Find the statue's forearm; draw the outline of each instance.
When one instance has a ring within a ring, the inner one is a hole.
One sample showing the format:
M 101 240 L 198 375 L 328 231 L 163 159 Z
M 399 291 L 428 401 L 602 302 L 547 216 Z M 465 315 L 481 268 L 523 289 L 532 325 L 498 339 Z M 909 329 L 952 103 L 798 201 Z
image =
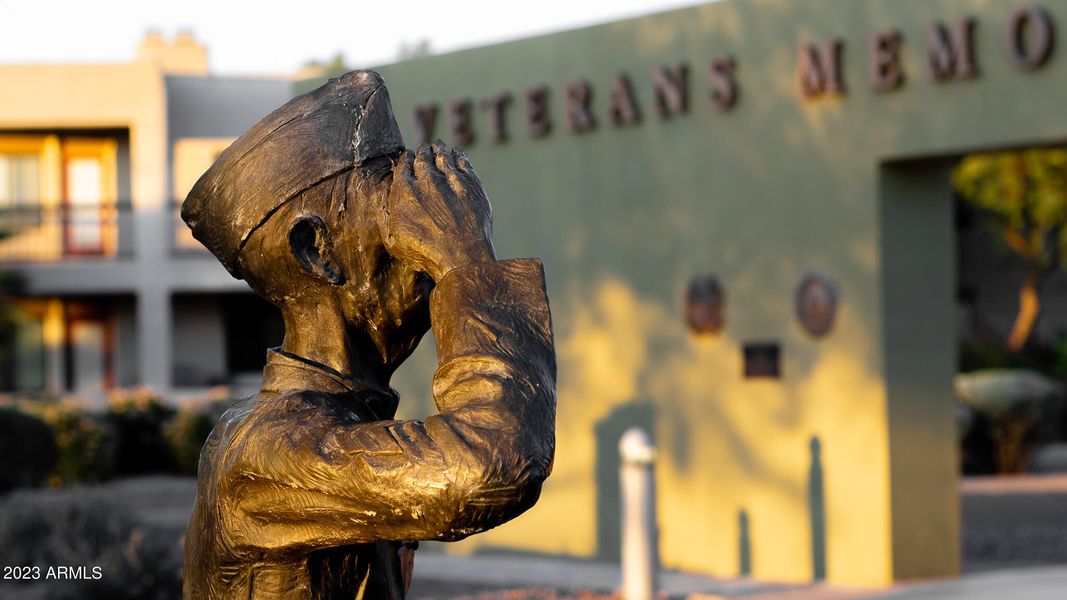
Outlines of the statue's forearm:
M 498 525 L 531 507 L 550 468 L 554 447 L 555 361 L 549 313 L 539 261 L 525 260 L 486 263 L 456 269 L 439 283 L 431 304 L 440 365 L 432 388 L 440 412 L 424 421 L 390 421 L 344 424 L 328 421 L 307 424 L 319 433 L 302 436 L 298 446 L 251 453 L 247 456 L 270 458 L 253 466 L 238 460 L 233 476 L 238 506 L 251 522 L 234 526 L 251 546 L 271 545 L 272 539 L 284 544 L 316 546 L 395 539 L 457 539 Z M 288 438 L 289 420 L 277 423 L 278 433 L 258 436 L 265 441 Z
M 536 501 L 542 481 L 550 472 L 554 449 L 555 363 L 550 314 L 539 260 L 512 260 L 475 264 L 452 271 L 439 283 L 430 303 L 440 365 L 434 377 L 434 397 L 441 414 L 427 420 L 426 425 L 456 476 L 457 505 L 444 508 L 456 511 L 447 537 L 461 537 L 495 526 L 526 510 Z

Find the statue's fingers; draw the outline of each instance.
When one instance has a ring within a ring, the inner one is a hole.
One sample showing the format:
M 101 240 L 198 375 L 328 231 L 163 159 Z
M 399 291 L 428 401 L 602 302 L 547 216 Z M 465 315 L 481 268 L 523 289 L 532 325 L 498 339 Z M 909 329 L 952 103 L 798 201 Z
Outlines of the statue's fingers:
M 453 171 L 457 169 L 453 156 L 454 152 L 449 150 L 442 142 L 437 141 L 432 145 L 435 156 L 435 165 L 442 173 L 447 175 L 449 171 Z
M 410 149 L 405 149 L 401 155 L 400 160 L 400 165 L 402 173 L 409 177 L 413 176 L 413 164 L 415 157 L 414 151 Z
M 457 155 L 456 159 L 456 163 L 459 169 L 465 172 L 469 172 L 474 173 L 474 169 L 468 157 L 465 152 L 461 151 L 456 151 Z
M 438 155 L 438 167 L 446 177 L 450 186 L 459 197 L 465 198 L 469 195 L 467 183 L 462 176 L 462 172 L 459 167 L 457 161 L 458 153 L 455 149 Z
M 435 165 L 442 174 L 448 175 L 449 171 L 454 171 L 458 169 L 453 158 L 453 151 L 448 149 L 444 144 L 438 141 L 433 144 L 433 148 L 435 156 Z
M 415 171 L 419 188 L 424 193 L 420 196 L 423 205 L 430 213 L 434 213 L 433 207 L 439 205 L 451 195 L 451 189 L 445 176 L 437 166 L 437 154 L 433 145 L 420 146 L 415 159 Z M 436 144 L 442 144 L 439 140 Z
M 405 150 L 397 159 L 394 165 L 390 192 L 384 198 L 381 206 L 383 213 L 387 213 L 390 203 L 414 199 L 415 181 L 413 166 L 415 155 L 411 150 Z
M 465 182 L 465 188 L 469 197 L 473 199 L 482 199 L 488 206 L 488 200 L 479 176 L 473 167 L 466 153 L 457 150 L 456 155 L 456 163 Z
M 448 152 L 447 146 L 441 139 L 435 139 L 431 144 L 431 148 L 435 155 L 435 156 L 439 156 Z
M 422 144 L 417 148 L 413 166 L 416 179 L 424 181 L 428 181 L 434 176 L 437 171 L 435 163 L 435 157 L 431 144 Z
M 444 176 L 453 192 L 461 197 L 465 195 L 465 188 L 462 181 L 458 176 L 458 167 L 455 161 L 454 150 L 449 150 L 447 146 L 442 141 L 438 140 L 431 145 L 435 155 L 435 165 L 440 173 Z
M 393 176 L 392 187 L 395 189 L 405 186 L 410 188 L 414 180 L 413 165 L 415 158 L 414 152 L 409 149 L 405 149 L 397 159 L 393 169 Z

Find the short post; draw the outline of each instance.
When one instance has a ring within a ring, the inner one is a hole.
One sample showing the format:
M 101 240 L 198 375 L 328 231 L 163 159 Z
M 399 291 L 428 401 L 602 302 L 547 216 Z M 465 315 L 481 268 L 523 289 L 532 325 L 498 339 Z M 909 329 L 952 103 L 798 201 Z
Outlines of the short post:
M 621 458 L 620 481 L 622 509 L 621 516 L 623 600 L 653 600 L 656 583 L 656 538 L 654 465 L 656 451 L 648 434 L 640 427 L 631 427 L 620 437 L 619 448 Z

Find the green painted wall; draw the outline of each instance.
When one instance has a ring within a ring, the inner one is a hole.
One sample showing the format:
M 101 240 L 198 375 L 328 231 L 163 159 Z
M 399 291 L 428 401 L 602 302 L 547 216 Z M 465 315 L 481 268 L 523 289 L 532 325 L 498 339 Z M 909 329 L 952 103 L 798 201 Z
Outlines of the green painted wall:
M 879 585 L 903 578 L 952 574 L 959 568 L 956 466 L 950 383 L 954 368 L 953 242 L 947 170 L 953 156 L 979 149 L 1067 140 L 1067 62 L 1059 51 L 1042 70 L 1023 74 L 1004 54 L 1004 30 L 1016 0 L 736 0 L 382 67 L 401 126 L 414 143 L 413 106 L 509 91 L 516 97 L 506 120 L 512 139 L 502 146 L 488 143 L 485 112 L 475 109 L 476 142 L 467 149 L 493 201 L 496 243 L 500 256 L 541 256 L 547 271 L 560 359 L 557 464 L 538 506 L 512 523 L 458 545 L 459 552 L 496 546 L 581 556 L 612 556 L 614 437 L 628 423 L 651 422 L 659 445 L 661 552 L 665 565 L 731 577 L 749 568 L 756 578 L 803 581 L 822 571 L 835 584 Z M 926 30 L 935 19 L 951 24 L 968 15 L 976 16 L 977 79 L 936 84 L 926 75 Z M 805 102 L 799 95 L 795 69 L 799 43 L 844 38 L 845 95 Z M 795 321 L 792 295 L 799 278 L 811 268 L 833 275 L 841 287 L 842 307 L 831 335 L 813 340 Z M 727 290 L 726 327 L 715 337 L 693 337 L 683 325 L 682 296 L 690 275 L 714 272 Z M 894 93 L 876 93 L 867 88 L 868 36 L 892 28 L 902 31 L 906 84 Z M 690 62 L 690 111 L 664 122 L 653 113 L 650 70 L 681 59 Z M 706 100 L 707 62 L 725 52 L 737 57 L 741 98 L 733 112 L 721 113 Z M 564 83 L 581 77 L 593 84 L 598 129 L 582 136 L 566 132 L 563 115 Z M 608 125 L 606 106 L 612 77 L 620 70 L 631 74 L 644 117 L 640 125 L 619 130 Z M 780 380 L 744 380 L 740 344 L 755 339 L 781 342 L 784 373 Z M 397 381 L 409 415 L 428 414 L 432 348 L 424 347 Z M 525 134 L 522 91 L 539 83 L 551 86 L 552 133 L 533 140 Z M 1061 28 L 1067 28 L 1067 0 L 1042 2 Z M 447 113 L 439 117 L 438 136 L 448 140 Z M 818 462 L 813 465 L 812 438 L 818 439 Z

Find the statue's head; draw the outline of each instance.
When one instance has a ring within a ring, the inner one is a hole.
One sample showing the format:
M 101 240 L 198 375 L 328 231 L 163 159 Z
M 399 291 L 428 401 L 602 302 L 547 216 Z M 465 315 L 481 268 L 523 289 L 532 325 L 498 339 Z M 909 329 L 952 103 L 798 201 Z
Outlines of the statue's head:
M 307 94 L 295 98 L 257 123 L 224 151 L 193 187 L 182 207 L 182 216 L 196 238 L 212 251 L 235 278 L 245 279 L 253 290 L 280 308 L 289 325 L 291 318 L 314 322 L 318 310 L 339 312 L 357 337 L 356 343 L 371 344 L 387 363 L 399 364 L 414 348 L 429 325 L 427 305 L 431 284 L 428 278 L 388 255 L 377 226 L 377 214 L 390 187 L 393 162 L 404 147 L 381 76 L 371 71 L 355 71 L 344 75 Z

